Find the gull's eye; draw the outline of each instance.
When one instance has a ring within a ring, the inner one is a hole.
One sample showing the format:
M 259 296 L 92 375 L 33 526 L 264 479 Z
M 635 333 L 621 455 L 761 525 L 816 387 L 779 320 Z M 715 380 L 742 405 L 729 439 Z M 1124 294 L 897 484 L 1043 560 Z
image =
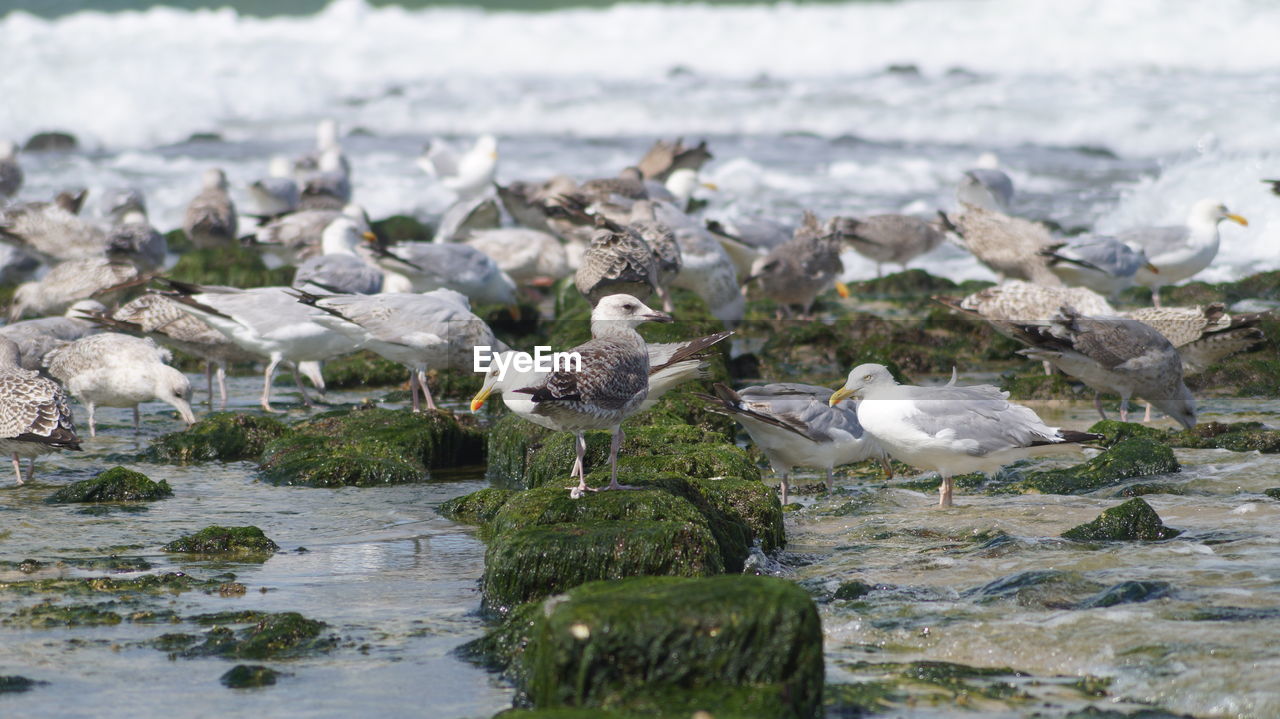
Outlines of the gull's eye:
M 636 306 L 632 304 L 625 304 L 623 307 L 624 310 L 630 311 L 634 311 L 636 308 Z
M 866 382 L 869 382 L 873 379 L 873 375 L 867 375 L 862 379 Z

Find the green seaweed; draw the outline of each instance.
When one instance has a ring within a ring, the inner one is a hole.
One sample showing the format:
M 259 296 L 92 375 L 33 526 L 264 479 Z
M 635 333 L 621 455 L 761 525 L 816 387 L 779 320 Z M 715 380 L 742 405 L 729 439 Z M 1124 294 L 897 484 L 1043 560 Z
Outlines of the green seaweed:
M 79 481 L 59 489 L 44 500 L 48 503 L 81 503 L 154 501 L 172 496 L 173 492 L 167 481 L 154 482 L 144 474 L 117 466 L 102 472 L 92 479 Z
M 237 665 L 222 675 L 219 680 L 226 687 L 236 689 L 258 688 L 275 684 L 281 673 L 277 671 L 261 665 Z
M 491 482 L 503 487 L 515 487 L 524 488 L 529 458 L 553 432 L 548 429 L 532 423 L 504 410 L 504 414 L 489 428 L 487 439 L 488 464 L 485 477 Z M 489 405 L 499 404 L 491 400 Z
M 457 522 L 475 525 L 486 525 L 516 493 L 514 490 L 488 487 L 469 494 L 453 498 L 441 504 L 438 511 L 442 516 Z
M 186 535 L 163 546 L 163 550 L 169 552 L 203 554 L 234 554 L 269 555 L 280 549 L 277 544 L 265 536 L 261 529 L 255 526 L 235 527 L 225 527 L 213 525 L 205 528 L 191 535 Z
M 104 594 L 126 595 L 139 594 L 179 594 L 183 592 L 197 590 L 209 592 L 215 591 L 229 576 L 234 579 L 234 575 L 224 574 L 209 579 L 198 579 L 180 571 L 161 574 L 151 574 L 128 578 L 106 577 L 54 578 L 0 582 L 0 592 L 6 591 L 24 595 L 37 594 L 58 594 L 64 596 L 90 596 Z
M 273 286 L 290 286 L 295 269 L 291 267 L 281 267 L 273 270 L 266 267 L 259 252 L 254 249 L 233 244 L 212 248 L 193 248 L 181 254 L 177 262 L 165 275 L 171 279 L 189 283 L 212 285 L 223 285 L 242 288 Z
M 32 606 L 20 608 L 3 619 L 0 624 L 21 626 L 26 628 L 39 629 L 63 626 L 94 626 L 115 625 L 122 622 L 121 614 L 113 610 L 118 608 L 114 602 L 108 602 L 95 605 L 80 604 L 72 605 L 64 605 L 46 601 Z
M 1013 490 L 1051 494 L 1075 494 L 1088 492 L 1116 484 L 1125 479 L 1178 472 L 1181 468 L 1169 447 L 1155 441 L 1138 437 L 1133 437 L 1117 442 L 1102 453 L 1086 462 L 1069 468 L 1027 473 L 1024 479 L 1011 485 Z
M 18 693 L 28 691 L 37 685 L 46 683 L 18 675 L 0 675 L 0 694 L 9 693 Z
M 273 418 L 252 414 L 223 412 L 208 415 L 184 431 L 163 435 L 152 442 L 145 455 L 149 461 L 182 464 L 192 464 L 210 461 L 227 462 L 258 459 L 269 442 L 285 435 L 288 431 L 284 424 Z
M 1134 498 L 1117 506 L 1107 509 L 1091 522 L 1077 526 L 1061 534 L 1063 538 L 1081 541 L 1156 541 L 1177 537 L 1182 532 L 1165 526 L 1156 512 L 1142 498 Z
M 237 632 L 225 626 L 216 626 L 205 634 L 204 642 L 181 651 L 180 655 L 186 657 L 213 656 L 250 659 L 291 658 L 328 650 L 337 645 L 337 636 L 323 634 L 327 623 L 309 619 L 296 612 L 267 613 L 255 623 Z
M 322 372 L 326 387 L 332 389 L 338 389 L 364 387 L 375 387 L 402 384 L 407 380 L 408 371 L 403 365 L 384 358 L 370 351 L 366 350 L 324 362 Z

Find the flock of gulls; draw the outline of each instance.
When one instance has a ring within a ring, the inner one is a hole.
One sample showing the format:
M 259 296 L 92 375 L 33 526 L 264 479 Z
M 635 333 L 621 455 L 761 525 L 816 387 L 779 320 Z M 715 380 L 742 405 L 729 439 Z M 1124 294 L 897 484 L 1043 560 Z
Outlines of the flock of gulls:
M 271 413 L 272 378 L 281 364 L 291 370 L 304 404 L 311 405 L 304 378 L 323 394 L 322 362 L 365 348 L 406 367 L 414 411 L 436 406 L 426 382 L 428 369 L 470 367 L 473 348 L 484 346 L 504 359 L 513 353 L 472 310 L 473 304 L 516 307 L 520 298 L 545 298 L 549 288 L 567 277 L 592 305 L 590 341 L 561 351 L 578 354 L 580 366 L 539 372 L 493 363 L 470 407 L 476 412 L 495 391 L 509 410 L 534 424 L 577 435 L 571 495 L 628 488 L 616 476 L 624 422 L 674 387 L 706 376 L 706 357 L 744 318 L 747 293 L 772 299 L 779 318 L 814 318 L 815 300 L 832 289 L 846 298 L 840 254 L 852 249 L 877 263 L 903 266 L 949 240 L 967 249 L 1002 278 L 1002 283 L 963 298 L 937 298 L 960 313 L 980 317 L 1027 347 L 1020 353 L 1074 377 L 1101 394 L 1120 396 L 1122 420 L 1136 397 L 1188 428 L 1196 423 L 1196 404 L 1183 379 L 1260 342 L 1259 315 L 1231 315 L 1224 306 L 1160 307 L 1160 288 L 1193 276 L 1214 262 L 1222 220 L 1248 224 L 1216 200 L 1197 202 L 1182 226 L 1133 228 L 1113 235 L 1055 236 L 1045 225 L 1013 215 L 1014 182 L 987 157 L 958 179 L 955 209 L 928 218 L 896 214 L 821 218 L 807 211 L 794 228 L 769 218 L 704 218 L 699 194 L 717 189 L 698 174 L 711 155 L 705 144 L 658 141 L 639 162 L 613 176 L 579 181 L 566 175 L 497 185 L 498 141 L 485 135 L 464 151 L 433 141 L 417 164 L 458 199 L 439 219 L 433 240 L 382 244 L 352 193 L 356 186 L 336 123 L 323 121 L 314 151 L 298 158 L 270 157 L 266 175 L 246 187 L 254 207 L 238 212 L 222 169 L 208 168 L 181 227 L 196 248 L 248 245 L 270 266 L 295 266 L 293 286 L 243 288 L 187 284 L 163 276 L 175 258 L 147 218 L 145 197 L 129 187 L 103 191 L 98 219 L 81 214 L 85 191 L 68 190 L 47 201 L 18 199 L 24 176 L 13 143 L 0 143 L 0 280 L 19 284 L 0 338 L 0 449 L 12 457 L 18 483 L 31 476 L 37 454 L 80 447 L 67 395 L 84 405 L 93 437 L 95 407 L 133 407 L 155 399 L 172 405 L 186 424 L 194 422 L 188 378 L 170 366 L 169 347 L 204 361 L 210 402 L 226 408 L 226 364 L 256 360 L 264 365 L 261 407 Z M 794 467 L 833 468 L 875 458 L 890 473 L 889 458 L 941 474 L 940 505 L 952 504 L 952 476 L 992 470 L 1017 459 L 1075 449 L 1098 436 L 1051 426 L 991 385 L 904 386 L 880 363 L 853 368 L 840 389 L 785 382 L 737 388 L 717 383 L 701 400 L 741 423 L 779 477 L 785 504 Z M 726 331 L 669 344 L 648 344 L 636 330 L 641 323 L 673 321 L 672 287 L 699 295 Z M 610 484 L 589 488 L 583 463 L 586 430 L 611 430 Z M 1154 307 L 1128 312 L 1113 309 L 1115 295 L 1135 284 L 1151 288 Z

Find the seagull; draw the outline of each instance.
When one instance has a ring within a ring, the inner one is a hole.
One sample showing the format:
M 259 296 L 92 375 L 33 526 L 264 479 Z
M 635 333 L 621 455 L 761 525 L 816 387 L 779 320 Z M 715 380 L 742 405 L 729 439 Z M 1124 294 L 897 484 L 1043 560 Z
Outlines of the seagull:
M 635 203 L 632 208 L 630 225 L 649 246 L 653 255 L 657 270 L 655 290 L 663 302 L 663 310 L 669 314 L 675 310 L 674 303 L 670 295 L 669 288 L 681 271 L 683 263 L 680 248 L 671 229 L 656 219 L 656 207 L 653 201 L 643 200 Z
M 882 276 L 882 263 L 890 262 L 901 265 L 904 271 L 911 260 L 934 249 L 945 240 L 945 234 L 932 223 L 909 215 L 893 214 L 880 214 L 860 218 L 836 217 L 840 237 L 857 253 L 876 262 L 877 276 Z
M 634 229 L 614 223 L 602 216 L 596 216 L 597 228 L 575 274 L 574 284 L 584 297 L 595 307 L 603 297 L 618 294 L 627 294 L 643 301 L 653 293 L 658 284 L 658 265 L 653 249 Z
M 1063 282 L 1048 268 L 1048 260 L 1044 252 L 1060 245 L 1044 225 L 973 205 L 964 205 L 962 211 L 951 216 L 939 213 L 943 224 L 960 238 L 962 244 L 980 261 L 1003 279 L 1020 279 L 1048 286 L 1059 286 Z
M 1129 397 L 1136 395 L 1162 410 L 1186 428 L 1196 425 L 1195 401 L 1183 380 L 1182 360 L 1176 348 L 1157 330 L 1139 321 L 1115 316 L 1087 316 L 1068 306 L 1063 306 L 1049 323 L 1013 324 L 1016 339 L 1030 346 L 1018 354 L 1051 363 L 1095 390 L 1095 406 L 1102 418 L 1106 419 L 1098 392 L 1117 393 L 1121 398 L 1120 419 L 1127 422 Z
M 571 497 L 579 499 L 585 491 L 598 491 L 585 484 L 584 458 L 586 449 L 585 430 L 608 429 L 612 431 L 610 455 L 611 479 L 605 490 L 631 489 L 617 482 L 617 456 L 624 437 L 621 422 L 639 410 L 648 393 L 649 359 L 645 341 L 634 328 L 645 321 L 671 322 L 670 315 L 654 311 L 633 296 L 613 295 L 601 299 L 592 312 L 591 323 L 592 339 L 568 351 L 581 357 L 580 367 L 575 371 L 563 370 L 552 371 L 537 385 L 514 390 L 529 395 L 534 405 L 532 413 L 549 421 L 557 431 L 573 431 L 576 436 L 577 453 L 573 471 L 580 481 L 577 486 L 569 488 Z
M 938 471 L 941 476 L 939 507 L 952 506 L 954 475 L 976 471 L 991 472 L 1018 459 L 1074 450 L 1079 443 L 1098 439 L 1102 436 L 1047 426 L 1031 409 L 1008 401 L 1008 394 L 991 385 L 955 386 L 953 382 L 941 387 L 900 385 L 882 364 L 862 364 L 850 371 L 844 386 L 833 393 L 828 402 L 833 405 L 848 397 L 860 397 L 856 417 L 866 433 L 878 441 L 890 457 L 921 469 Z
M 300 188 L 297 180 L 293 177 L 292 164 L 289 159 L 281 155 L 271 157 L 269 164 L 268 176 L 254 181 L 248 185 L 249 193 L 256 205 L 260 221 L 268 221 L 298 210 L 300 202 Z
M 413 412 L 420 412 L 419 393 L 424 397 L 428 409 L 436 409 L 427 381 L 427 368 L 471 368 L 473 348 L 479 346 L 489 347 L 495 352 L 507 350 L 506 345 L 496 339 L 486 323 L 471 312 L 469 303 L 464 295 L 449 289 L 438 289 L 422 294 L 396 293 L 365 295 L 341 295 L 322 297 L 303 292 L 297 293 L 300 301 L 328 314 L 315 320 L 387 359 L 404 365 L 410 371 L 410 388 Z
M 781 503 L 788 504 L 789 474 L 795 466 L 823 467 L 828 491 L 833 489 L 832 469 L 836 466 L 877 458 L 891 479 L 892 471 L 884 449 L 864 431 L 857 418 L 857 403 L 829 404 L 832 389 L 799 383 L 778 383 L 746 387 L 736 392 L 724 384 L 715 383 L 715 396 L 701 394 L 695 395 L 710 403 L 709 409 L 733 417 L 745 427 L 753 442 L 765 453 L 775 474 L 780 477 Z
M 834 283 L 841 297 L 848 297 L 848 291 L 843 284 L 835 281 L 844 268 L 839 256 L 839 235 L 834 221 L 821 225 L 814 213 L 806 211 L 801 226 L 787 243 L 777 246 L 766 255 L 756 260 L 744 285 L 758 280 L 765 295 L 779 303 L 779 314 L 791 317 L 791 305 L 801 305 L 803 317 L 810 317 L 812 306 L 817 296 Z
M 384 275 L 380 269 L 366 261 L 359 251 L 362 247 L 363 240 L 376 239 L 371 233 L 362 233 L 359 227 L 349 217 L 339 217 L 327 226 L 322 235 L 322 255 L 309 258 L 299 265 L 292 283 L 293 287 L 328 293 L 372 295 L 382 290 Z
M 153 341 L 117 333 L 107 332 L 87 336 L 52 351 L 45 357 L 45 364 L 50 374 L 64 385 L 87 409 L 90 437 L 96 436 L 95 407 L 132 407 L 135 431 L 141 427 L 138 403 L 157 400 L 173 405 L 188 427 L 195 422 L 188 400 L 191 390 L 187 376 L 166 364 L 171 358 L 170 353 L 158 347 Z
M 386 271 L 396 273 L 408 279 L 413 292 L 424 292 L 441 288 L 453 289 L 465 295 L 475 304 L 499 304 L 511 307 L 517 305 L 515 282 L 497 266 L 496 262 L 478 250 L 467 245 L 454 243 L 400 242 L 383 249 L 373 243 L 369 245 L 375 252 L 377 264 Z
M 268 412 L 279 412 L 270 406 L 271 383 L 276 369 L 281 362 L 289 362 L 302 371 L 309 361 L 315 363 L 360 350 L 361 346 L 346 336 L 333 331 L 318 321 L 325 313 L 297 302 L 295 289 L 281 287 L 266 287 L 247 289 L 198 285 L 166 280 L 173 292 L 167 295 L 181 304 L 182 309 L 207 323 L 245 351 L 269 360 L 265 370 L 261 406 Z M 308 375 L 322 393 L 324 386 L 323 379 L 311 364 Z M 295 371 L 295 382 L 305 406 L 313 405 Z
M 469 151 L 460 155 L 443 140 L 433 140 L 418 159 L 418 166 L 429 175 L 437 179 L 441 185 L 457 194 L 461 198 L 483 194 L 493 184 L 497 167 L 498 154 L 497 141 L 494 136 L 486 134 L 479 137 Z
M 228 193 L 228 185 L 225 173 L 220 168 L 212 168 L 204 171 L 202 191 L 187 205 L 183 220 L 183 230 L 193 245 L 199 248 L 220 247 L 235 241 L 237 224 L 236 209 Z
M 703 227 L 669 203 L 657 202 L 654 207 L 657 221 L 672 229 L 681 254 L 681 269 L 672 286 L 692 291 L 706 303 L 711 313 L 727 327 L 733 327 L 744 318 L 746 302 L 739 283 L 737 266 L 721 242 L 716 239 Z
M 78 216 L 85 194 L 59 193 L 53 202 L 37 202 L 17 203 L 0 208 L 0 241 L 51 265 L 68 260 L 102 256 L 107 244 L 106 233 L 102 228 Z
M 646 180 L 666 182 L 671 175 L 682 169 L 697 171 L 712 157 L 704 140 L 695 146 L 688 147 L 683 144 L 683 138 L 679 138 L 672 142 L 661 140 L 655 142 L 636 166 Z
M 11 456 L 17 484 L 25 483 L 19 460 L 26 457 L 29 461 L 25 481 L 32 480 L 35 457 L 58 449 L 81 450 L 80 442 L 75 432 L 73 417 L 66 394 L 57 383 L 19 366 L 19 347 L 6 337 L 0 337 L 0 453 Z
M 1219 200 L 1203 199 L 1194 204 L 1184 225 L 1134 228 L 1117 233 L 1118 239 L 1144 251 L 1153 270 L 1140 268 L 1135 275 L 1136 283 L 1152 289 L 1153 306 L 1160 307 L 1159 288 L 1191 277 L 1209 266 L 1218 253 L 1220 240 L 1218 224 L 1225 219 L 1247 227 L 1249 222 L 1240 215 L 1231 213 Z
M 352 203 L 340 210 L 302 210 L 284 215 L 268 222 L 257 229 L 251 245 L 261 252 L 264 261 L 270 268 L 286 265 L 295 266 L 305 259 L 319 254 L 324 230 L 332 223 L 341 217 L 345 217 L 353 221 L 362 232 L 371 230 L 364 211 L 360 205 Z
M 1144 268 L 1150 272 L 1159 272 L 1148 260 L 1145 252 L 1113 237 L 1100 235 L 1093 235 L 1075 239 L 1070 242 L 1043 250 L 1042 254 L 1048 258 L 1048 267 L 1065 285 L 1076 287 L 1086 287 L 1104 296 L 1113 297 L 1134 284 L 1137 272 Z
M 337 149 L 339 153 L 341 167 L 344 173 L 349 176 L 351 168 L 348 160 L 342 152 L 338 122 L 331 118 L 324 118 L 317 123 L 316 132 L 316 145 L 314 150 L 296 158 L 293 163 L 293 171 L 296 179 L 318 169 L 321 157 L 325 151 Z
M 320 155 L 317 170 L 307 174 L 300 181 L 299 209 L 306 210 L 320 209 L 339 210 L 351 201 L 352 189 L 348 165 L 340 147 L 335 146 L 324 150 Z
M 998 168 L 999 160 L 993 153 L 984 153 L 979 159 L 976 167 L 964 172 L 956 190 L 957 201 L 963 206 L 967 205 L 1007 214 L 1011 206 L 1014 193 L 1012 180 L 1007 174 Z
M 145 197 L 141 190 L 134 187 L 124 187 L 118 186 L 105 189 L 99 199 L 100 212 L 114 225 L 118 225 L 124 221 L 124 217 L 131 212 L 139 212 L 146 218 L 147 212 Z
M 1256 348 L 1265 337 L 1258 325 L 1267 315 L 1263 313 L 1229 315 L 1223 303 L 1212 303 L 1206 306 L 1184 307 L 1143 308 L 1119 314 L 1120 316 L 1139 321 L 1155 329 L 1168 339 L 1178 351 L 1182 361 L 1184 377 L 1200 373 L 1228 356 Z
M 475 248 L 489 257 L 515 282 L 522 284 L 549 285 L 571 273 L 564 245 L 553 235 L 542 231 L 520 227 L 474 230 L 463 244 Z
M 17 146 L 12 140 L 0 141 L 0 200 L 15 196 L 23 184 L 24 175 L 20 164 L 17 159 Z
M 637 413 L 647 411 L 666 393 L 680 384 L 707 377 L 707 363 L 703 360 L 708 349 L 733 334 L 730 330 L 679 342 L 648 344 L 646 348 L 649 359 L 649 383 L 648 390 Z M 478 411 L 494 391 L 501 394 L 505 406 L 523 419 L 554 430 L 558 427 L 550 418 L 534 413 L 535 405 L 527 394 L 515 392 L 521 388 L 542 384 L 549 372 L 533 368 L 521 372 L 504 356 L 500 364 L 496 355 L 511 355 L 513 351 L 497 353 L 486 374 L 482 386 L 471 402 L 472 413 Z M 499 369 L 506 366 L 505 374 Z
M 80 310 L 76 316 L 84 317 L 96 327 L 100 326 L 120 332 L 144 335 L 163 345 L 204 361 L 209 404 L 213 405 L 213 382 L 216 375 L 220 399 L 220 408 L 225 410 L 227 405 L 225 374 L 226 365 L 233 362 L 252 362 L 259 356 L 244 351 L 202 320 L 184 311 L 179 303 L 164 294 L 148 292 L 123 305 L 108 315 L 100 305 L 98 310 Z M 74 304 L 68 315 L 77 310 Z
M 20 354 L 19 366 L 25 370 L 38 370 L 43 367 L 44 356 L 52 349 L 98 331 L 98 324 L 83 318 L 85 314 L 105 311 L 105 306 L 94 300 L 82 300 L 72 304 L 63 316 L 47 317 L 15 322 L 0 328 L 0 336 L 7 338 L 18 346 Z

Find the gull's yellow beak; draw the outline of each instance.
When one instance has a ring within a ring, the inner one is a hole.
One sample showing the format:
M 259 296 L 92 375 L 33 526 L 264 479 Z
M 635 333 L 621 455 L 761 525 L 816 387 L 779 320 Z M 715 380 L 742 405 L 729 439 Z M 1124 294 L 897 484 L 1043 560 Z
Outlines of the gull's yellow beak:
M 474 396 L 471 402 L 470 407 L 472 413 L 477 412 L 482 407 L 492 391 L 492 387 L 484 387 Z
M 1159 274 L 1159 269 L 1152 263 L 1149 262 L 1144 265 L 1144 269 L 1154 274 Z
M 1249 225 L 1248 221 L 1242 216 L 1236 214 L 1230 213 L 1225 214 L 1225 218 L 1246 227 Z
M 835 284 L 835 288 L 838 294 L 842 299 L 846 299 L 850 297 L 850 291 L 848 287 L 845 283 L 837 281 Z
M 364 240 L 370 243 L 378 243 L 378 238 L 373 232 L 367 231 L 362 233 L 362 236 Z
M 841 387 L 832 394 L 829 400 L 829 406 L 834 406 L 843 400 L 853 396 L 857 393 L 844 387 Z
M 718 184 L 711 182 L 703 182 L 699 185 L 706 189 L 714 191 L 718 191 L 719 189 Z
M 522 320 L 522 313 L 519 304 L 508 305 L 507 310 L 512 320 L 518 322 Z

